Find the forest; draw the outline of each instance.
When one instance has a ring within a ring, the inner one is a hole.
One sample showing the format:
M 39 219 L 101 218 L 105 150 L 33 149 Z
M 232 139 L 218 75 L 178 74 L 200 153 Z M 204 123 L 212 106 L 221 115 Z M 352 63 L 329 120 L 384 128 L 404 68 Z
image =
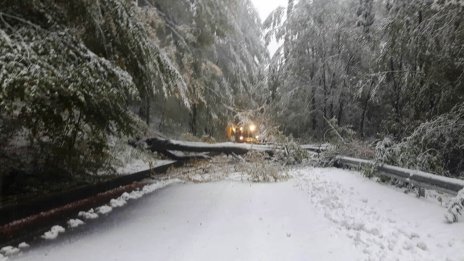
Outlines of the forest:
M 253 120 L 259 124 L 262 133 L 269 142 L 333 143 L 338 151 L 373 159 L 379 162 L 426 171 L 445 176 L 464 177 L 464 1 L 453 0 L 289 0 L 286 6 L 277 8 L 262 22 L 250 0 L 97 0 L 0 0 L 0 175 L 9 177 L 24 174 L 62 173 L 77 175 L 111 171 L 112 147 L 115 139 L 130 140 L 161 133 L 171 138 L 189 137 L 199 139 L 206 136 L 217 141 L 225 141 L 225 128 L 229 122 Z M 272 56 L 266 48 L 273 40 L 281 44 Z

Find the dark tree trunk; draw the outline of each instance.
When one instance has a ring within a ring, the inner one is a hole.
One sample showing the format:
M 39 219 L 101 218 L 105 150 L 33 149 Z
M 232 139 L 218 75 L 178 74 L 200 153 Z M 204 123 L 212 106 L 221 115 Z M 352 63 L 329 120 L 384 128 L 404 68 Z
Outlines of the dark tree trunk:
M 364 131 L 364 127 L 366 115 L 367 114 L 368 104 L 369 103 L 368 100 L 370 99 L 366 98 L 364 104 L 363 103 L 363 108 L 361 117 L 360 126 L 360 133 L 361 137 L 363 137 L 365 136 Z
M 360 133 L 361 137 L 364 137 L 365 135 L 364 130 L 365 120 L 367 113 L 369 104 L 371 97 L 374 81 L 375 80 L 372 80 L 362 106 L 362 111 L 360 123 Z
M 144 120 L 148 126 L 150 123 L 150 101 L 151 97 L 148 93 L 148 91 L 145 91 L 145 96 L 143 97 L 141 97 L 141 105 L 139 110 L 139 114 L 140 118 Z
M 344 107 L 344 103 L 343 99 L 339 99 L 339 108 L 337 118 L 337 122 L 338 126 L 341 126 L 342 122 L 343 111 Z
M 197 134 L 197 104 L 193 104 L 192 106 L 191 119 L 190 126 L 191 132 L 195 137 Z
M 322 80 L 323 90 L 323 111 L 324 117 L 328 118 L 327 117 L 327 87 L 326 80 L 325 63 L 323 66 Z
M 312 124 L 312 130 L 315 131 L 317 127 L 316 112 L 316 102 L 315 98 L 316 94 L 316 90 L 314 88 L 312 92 L 311 104 L 312 108 L 311 106 Z

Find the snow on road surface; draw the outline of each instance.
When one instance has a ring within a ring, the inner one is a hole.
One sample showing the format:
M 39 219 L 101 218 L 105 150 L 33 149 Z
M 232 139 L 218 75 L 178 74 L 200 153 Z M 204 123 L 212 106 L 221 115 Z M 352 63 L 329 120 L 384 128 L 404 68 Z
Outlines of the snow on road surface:
M 307 168 L 290 172 L 295 177 L 283 183 L 248 183 L 230 179 L 211 183 L 171 185 L 114 211 L 104 218 L 65 235 L 54 242 L 45 242 L 17 256 L 18 260 L 227 260 L 464 260 L 464 222 L 446 224 L 443 218 L 445 208 L 436 203 L 405 194 L 395 188 L 366 179 L 357 172 L 335 169 L 321 169 Z

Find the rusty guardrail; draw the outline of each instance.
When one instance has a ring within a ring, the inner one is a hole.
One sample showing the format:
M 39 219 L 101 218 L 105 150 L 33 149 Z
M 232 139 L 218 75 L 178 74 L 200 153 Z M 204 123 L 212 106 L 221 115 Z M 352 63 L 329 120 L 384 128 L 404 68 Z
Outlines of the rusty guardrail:
M 31 238 L 43 232 L 51 226 L 71 215 L 77 214 L 77 211 L 83 207 L 94 207 L 102 204 L 110 199 L 118 196 L 128 190 L 133 190 L 141 187 L 145 178 L 153 177 L 153 175 L 165 173 L 172 166 L 179 166 L 183 163 L 174 161 L 150 169 L 127 175 L 120 176 L 108 181 L 72 189 L 68 191 L 53 194 L 14 204 L 0 206 L 0 246 L 4 244 L 18 243 Z

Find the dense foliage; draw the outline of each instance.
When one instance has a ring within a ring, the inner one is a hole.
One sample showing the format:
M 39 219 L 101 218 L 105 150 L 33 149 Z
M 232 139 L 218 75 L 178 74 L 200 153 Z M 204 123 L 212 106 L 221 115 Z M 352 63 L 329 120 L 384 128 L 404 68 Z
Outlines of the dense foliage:
M 338 130 L 342 128 L 352 135 L 354 130 L 358 138 L 381 139 L 389 136 L 392 143 L 388 162 L 448 175 L 463 175 L 462 152 L 464 145 L 462 138 L 462 110 L 464 104 L 464 7 L 460 1 L 346 0 L 301 0 L 297 2 L 289 0 L 286 10 L 279 8 L 264 22 L 267 39 L 276 38 L 284 43 L 272 59 L 269 72 L 269 98 L 281 125 L 286 133 L 300 138 L 324 140 L 343 140 Z
M 130 75 L 104 58 L 98 56 L 86 47 L 73 35 L 69 29 L 54 23 L 40 12 L 41 3 L 36 2 L 38 8 L 29 13 L 23 12 L 25 18 L 26 14 L 37 19 L 38 23 L 34 23 L 17 14 L 17 8 L 23 8 L 24 2 L 18 1 L 14 5 L 2 3 L 2 9 L 9 11 L 0 13 L 1 28 L 0 53 L 1 66 L 0 71 L 1 90 L 0 94 L 1 116 L 1 159 L 2 171 L 25 170 L 38 172 L 47 170 L 75 172 L 85 166 L 87 170 L 94 171 L 101 166 L 106 154 L 106 136 L 110 133 L 131 133 L 132 116 L 126 110 L 129 97 L 135 97 L 135 86 Z
M 225 4 L 220 1 L 173 1 L 85 0 L 69 1 L 47 0 L 23 0 L 13 1 L 1 0 L 0 5 L 0 139 L 0 174 L 15 172 L 52 172 L 79 173 L 96 172 L 108 163 L 108 138 L 112 135 L 131 135 L 140 123 L 139 118 L 154 128 L 165 127 L 163 131 L 174 133 L 190 131 L 200 135 L 213 129 L 221 129 L 215 134 L 222 134 L 227 118 L 235 113 L 236 108 L 246 109 L 255 106 L 252 87 L 263 83 L 264 75 L 261 64 L 268 56 L 261 40 L 260 20 L 248 0 Z
M 263 22 L 264 30 L 250 0 L 225 1 L 221 0 L 82 0 L 70 1 L 48 0 L 1 0 L 0 7 L 0 156 L 1 172 L 44 172 L 52 170 L 70 173 L 95 172 L 107 164 L 108 136 L 131 135 L 142 120 L 149 127 L 174 136 L 189 132 L 198 136 L 206 134 L 221 138 L 228 121 L 254 118 L 259 125 L 279 125 L 284 134 L 306 140 L 351 142 L 356 139 L 379 141 L 377 155 L 380 161 L 448 175 L 464 175 L 463 155 L 464 63 L 464 7 L 462 1 L 380 0 L 289 0 L 286 8 L 279 7 Z M 274 39 L 282 42 L 282 46 L 270 60 L 264 45 Z M 265 134 L 280 133 L 276 128 L 269 128 Z
M 257 107 L 265 82 L 264 66 L 267 62 L 268 55 L 261 38 L 261 25 L 257 14 L 249 0 L 230 1 L 214 0 L 206 0 L 192 1 L 148 0 L 141 11 L 144 15 L 154 40 L 162 48 L 182 74 L 183 78 L 191 90 L 192 105 L 191 110 L 187 111 L 171 99 L 159 98 L 156 107 L 161 113 L 154 122 L 162 131 L 175 132 L 190 132 L 195 135 L 202 135 L 207 134 L 222 138 L 227 123 L 236 114 L 248 109 Z

